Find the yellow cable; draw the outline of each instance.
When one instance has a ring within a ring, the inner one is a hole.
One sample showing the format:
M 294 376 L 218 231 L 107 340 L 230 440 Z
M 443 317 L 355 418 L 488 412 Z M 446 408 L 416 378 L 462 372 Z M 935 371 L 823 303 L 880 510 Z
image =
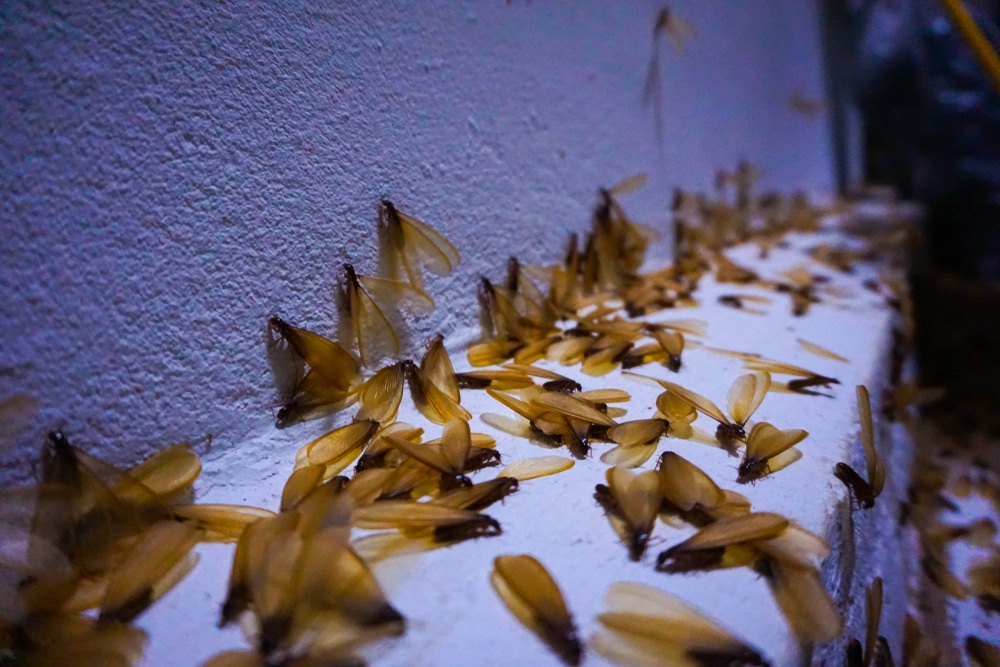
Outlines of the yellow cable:
M 973 50 L 976 56 L 996 87 L 1000 93 L 1000 58 L 981 30 L 972 18 L 960 0 L 940 0 L 952 22 Z

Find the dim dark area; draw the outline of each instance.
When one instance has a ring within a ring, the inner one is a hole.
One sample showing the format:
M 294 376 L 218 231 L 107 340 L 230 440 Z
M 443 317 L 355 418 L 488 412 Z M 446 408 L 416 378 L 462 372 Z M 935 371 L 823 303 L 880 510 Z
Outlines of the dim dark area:
M 1000 419 L 994 399 L 1000 383 L 1000 220 L 1000 83 L 993 81 L 965 37 L 939 1 L 865 3 L 854 13 L 845 10 L 838 18 L 857 41 L 852 80 L 863 121 L 864 182 L 892 186 L 901 197 L 918 201 L 925 207 L 921 249 L 914 265 L 913 285 L 916 308 L 918 362 L 924 384 L 945 387 L 945 399 L 925 408 L 952 433 L 983 431 L 994 437 L 1000 435 Z M 968 2 L 965 9 L 994 48 L 999 44 L 1000 2 Z

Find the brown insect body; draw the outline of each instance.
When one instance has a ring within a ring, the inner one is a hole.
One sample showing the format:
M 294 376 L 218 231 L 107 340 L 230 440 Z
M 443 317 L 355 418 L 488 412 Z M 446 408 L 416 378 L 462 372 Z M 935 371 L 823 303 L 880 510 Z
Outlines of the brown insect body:
M 840 462 L 835 465 L 834 475 L 839 479 L 852 491 L 859 507 L 866 509 L 873 507 L 875 500 L 875 495 L 874 490 L 871 485 L 852 468 L 844 463 Z
M 449 525 L 438 526 L 434 528 L 433 534 L 435 541 L 442 543 L 453 543 L 473 539 L 502 535 L 502 528 L 498 521 L 487 515 L 478 515 L 480 516 L 467 522 Z
M 725 555 L 726 546 L 687 552 L 674 552 L 672 548 L 658 554 L 655 570 L 666 573 L 683 573 L 714 570 L 719 568 Z
M 840 384 L 839 379 L 822 376 L 812 376 L 810 377 L 797 379 L 788 381 L 786 385 L 788 389 L 794 392 L 810 395 L 821 395 L 817 392 L 811 391 L 807 388 L 820 386 L 829 389 L 831 384 Z
M 608 486 L 599 483 L 595 488 L 594 498 L 609 516 L 615 517 L 627 524 L 627 521 L 620 507 L 614 498 Z M 652 531 L 629 529 L 627 544 L 630 560 L 639 561 L 645 551 Z

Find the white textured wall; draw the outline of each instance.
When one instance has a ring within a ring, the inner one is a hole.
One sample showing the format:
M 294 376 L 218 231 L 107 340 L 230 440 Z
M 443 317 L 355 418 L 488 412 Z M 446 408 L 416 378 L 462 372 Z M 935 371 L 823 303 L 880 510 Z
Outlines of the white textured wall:
M 336 268 L 349 258 L 365 273 L 376 269 L 375 205 L 383 195 L 448 235 L 464 254 L 464 263 L 450 279 L 429 281 L 439 307 L 432 318 L 414 324 L 415 341 L 438 329 L 466 338 L 475 324 L 474 279 L 483 272 L 496 274 L 510 252 L 530 262 L 554 258 L 568 231 L 585 229 L 596 188 L 638 171 L 649 172 L 652 185 L 625 202 L 641 221 L 663 224 L 671 186 L 707 187 L 714 170 L 748 156 L 768 170 L 765 186 L 828 188 L 832 179 L 825 125 L 787 110 L 789 94 L 821 92 L 814 4 L 790 0 L 751 3 L 708 0 L 670 3 L 701 33 L 683 56 L 663 49 L 664 136 L 658 145 L 650 112 L 639 105 L 657 3 L 524 0 L 391 2 L 5 2 L 0 16 L 0 398 L 19 391 L 35 395 L 43 407 L 33 431 L 2 457 L 8 476 L 25 476 L 43 430 L 59 425 L 90 451 L 124 463 L 168 442 L 213 433 L 216 447 L 229 448 L 270 421 L 273 392 L 264 355 L 264 317 L 276 310 L 295 323 L 331 331 L 335 316 L 331 288 Z

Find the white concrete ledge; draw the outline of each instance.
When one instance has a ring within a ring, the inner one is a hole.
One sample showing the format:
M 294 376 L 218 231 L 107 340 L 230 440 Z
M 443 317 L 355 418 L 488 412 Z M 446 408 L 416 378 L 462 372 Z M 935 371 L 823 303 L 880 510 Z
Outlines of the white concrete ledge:
M 896 429 L 877 426 L 877 444 L 888 470 L 886 488 L 872 510 L 852 511 L 846 489 L 832 474 L 839 460 L 864 470 L 858 430 L 854 385 L 866 384 L 876 405 L 886 386 L 894 315 L 885 298 L 862 285 L 876 276 L 875 266 L 859 265 L 852 276 L 810 263 L 811 270 L 830 276 L 840 296 L 825 296 L 804 317 L 791 316 L 787 296 L 729 284 L 720 285 L 707 275 L 696 293 L 698 308 L 662 311 L 649 320 L 692 318 L 708 321 L 705 345 L 756 353 L 806 367 L 840 380 L 828 397 L 770 392 L 753 419 L 785 428 L 803 428 L 811 434 L 800 446 L 803 459 L 755 484 L 736 487 L 736 460 L 720 449 L 672 438 L 661 440 L 658 452 L 643 467 L 652 468 L 660 452 L 673 450 L 703 468 L 723 488 L 737 490 L 749 497 L 755 510 L 780 513 L 828 539 L 833 552 L 822 565 L 822 579 L 847 618 L 844 639 L 810 649 L 797 643 L 763 579 L 746 568 L 685 575 L 658 574 L 653 567 L 657 553 L 694 533 L 658 523 L 644 560 L 632 563 L 593 497 L 595 483 L 603 483 L 606 466 L 597 457 L 610 446 L 595 442 L 593 455 L 562 474 L 523 482 L 516 493 L 485 511 L 501 522 L 504 534 L 422 554 L 401 556 L 384 561 L 374 568 L 391 601 L 409 619 L 405 636 L 376 645 L 366 654 L 380 665 L 558 665 L 560 660 L 508 613 L 490 586 L 489 575 L 495 555 L 529 552 L 546 565 L 562 589 L 583 637 L 593 634 L 605 590 L 616 581 L 641 581 L 680 596 L 756 647 L 772 665 L 839 664 L 847 637 L 864 637 L 864 588 L 878 575 L 886 585 L 883 631 L 898 656 L 908 564 L 897 516 L 906 492 L 912 449 Z M 232 546 L 201 545 L 202 561 L 191 575 L 138 621 L 151 635 L 146 665 L 197 664 L 219 651 L 247 646 L 237 630 L 215 628 L 228 577 Z M 349 420 L 352 409 L 342 415 L 282 430 L 268 429 L 239 446 L 207 459 L 198 487 L 200 501 L 247 503 L 275 509 L 297 448 L 315 436 Z M 694 347 L 684 352 L 684 365 L 676 375 L 657 365 L 635 370 L 675 381 L 723 405 L 731 381 L 744 371 L 739 360 Z M 493 434 L 505 462 L 549 453 L 569 456 L 495 430 L 480 420 L 481 413 L 511 414 L 483 391 L 463 390 L 462 403 L 473 415 L 472 430 Z M 790 235 L 788 249 L 775 249 L 766 261 L 758 260 L 755 246 L 731 250 L 731 258 L 754 268 L 765 279 L 807 261 L 804 249 L 817 243 L 843 240 L 834 232 Z M 653 416 L 658 389 L 624 379 L 619 370 L 599 379 L 581 374 L 578 369 L 539 363 L 579 380 L 585 389 L 617 386 L 632 393 L 626 420 Z M 774 299 L 762 316 L 718 305 L 717 295 L 749 292 Z M 397 419 L 423 426 L 431 439 L 441 431 L 415 411 L 407 393 Z M 806 353 L 796 342 L 799 337 L 828 348 L 850 359 L 844 363 Z M 452 350 L 456 370 L 468 369 L 463 350 Z M 608 664 L 597 653 L 586 651 L 583 665 Z M 695 425 L 713 431 L 714 423 L 701 416 Z M 474 482 L 493 477 L 494 471 L 476 473 Z

